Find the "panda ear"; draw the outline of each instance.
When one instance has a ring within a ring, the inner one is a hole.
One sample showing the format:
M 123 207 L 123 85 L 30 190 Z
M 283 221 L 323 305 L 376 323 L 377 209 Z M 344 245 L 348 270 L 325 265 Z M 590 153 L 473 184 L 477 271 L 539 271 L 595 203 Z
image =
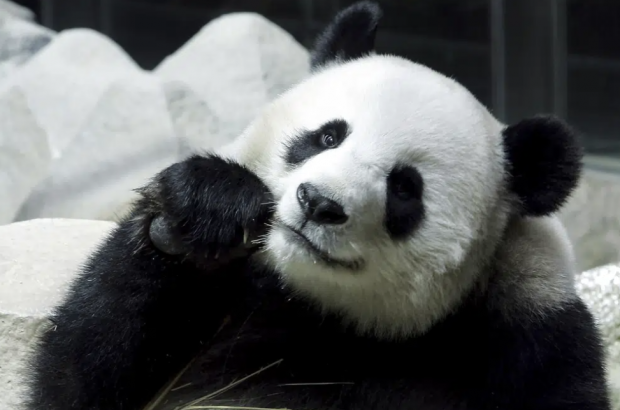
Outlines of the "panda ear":
M 577 185 L 581 176 L 583 151 L 577 136 L 569 126 L 556 117 L 550 116 L 537 116 L 508 127 L 503 131 L 505 149 L 508 162 L 511 189 L 517 195 L 521 202 L 521 211 L 524 215 L 533 216 L 542 216 L 551 214 L 560 209 Z
M 382 15 L 382 11 L 378 4 L 370 1 L 360 1 L 339 12 L 328 26 L 318 37 L 311 54 L 311 64 L 312 70 L 334 61 L 344 61 L 358 58 L 373 51 L 378 23 Z

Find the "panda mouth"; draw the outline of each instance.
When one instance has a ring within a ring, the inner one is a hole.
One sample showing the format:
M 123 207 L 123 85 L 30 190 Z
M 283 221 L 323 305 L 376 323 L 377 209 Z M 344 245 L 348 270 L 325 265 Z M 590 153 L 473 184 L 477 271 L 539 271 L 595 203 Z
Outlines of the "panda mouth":
M 357 271 L 363 267 L 364 262 L 361 260 L 354 260 L 348 261 L 334 258 L 330 256 L 316 245 L 300 231 L 288 225 L 283 225 L 293 235 L 290 235 L 297 243 L 309 250 L 323 261 L 328 266 L 345 268 L 346 270 Z

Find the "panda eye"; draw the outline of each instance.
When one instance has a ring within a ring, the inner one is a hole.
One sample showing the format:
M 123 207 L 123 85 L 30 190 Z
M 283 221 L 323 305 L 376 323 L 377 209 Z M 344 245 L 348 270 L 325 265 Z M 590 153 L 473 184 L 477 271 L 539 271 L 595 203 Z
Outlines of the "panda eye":
M 324 147 L 329 148 L 333 148 L 337 146 L 338 142 L 336 137 L 333 133 L 333 131 L 326 131 L 328 132 L 324 132 L 321 136 L 321 143 Z
M 286 145 L 285 160 L 288 165 L 292 166 L 296 166 L 312 157 L 320 154 L 325 151 L 338 148 L 348 137 L 351 133 L 351 129 L 348 123 L 342 119 L 335 119 L 325 123 L 317 129 L 304 131 L 296 137 L 291 139 Z

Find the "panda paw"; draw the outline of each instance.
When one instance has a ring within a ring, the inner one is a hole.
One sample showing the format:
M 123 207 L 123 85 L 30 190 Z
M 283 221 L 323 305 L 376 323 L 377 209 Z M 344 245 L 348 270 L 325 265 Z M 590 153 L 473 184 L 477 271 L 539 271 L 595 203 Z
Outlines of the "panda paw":
M 149 237 L 153 245 L 160 251 L 169 255 L 181 255 L 200 264 L 213 265 L 220 265 L 240 257 L 248 256 L 259 247 L 260 236 L 264 233 L 271 214 L 272 195 L 264 183 L 253 173 L 238 163 L 215 156 L 201 156 L 195 155 L 181 162 L 171 165 L 156 176 L 152 182 L 140 191 L 148 214 L 150 218 Z

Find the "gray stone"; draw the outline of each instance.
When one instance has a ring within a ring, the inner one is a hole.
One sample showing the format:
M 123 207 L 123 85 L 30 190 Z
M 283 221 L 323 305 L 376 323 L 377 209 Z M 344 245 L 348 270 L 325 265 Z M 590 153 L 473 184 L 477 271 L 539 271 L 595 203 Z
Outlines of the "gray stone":
M 14 73 L 33 56 L 46 46 L 52 39 L 55 33 L 47 29 L 37 25 L 29 21 L 23 20 L 13 14 L 8 12 L 3 8 L 4 2 L 0 2 L 0 81 L 2 81 Z
M 17 87 L 25 94 L 35 118 L 48 135 L 49 144 L 53 157 L 58 158 L 84 124 L 97 105 L 101 97 L 109 88 L 110 84 L 132 72 L 138 72 L 139 68 L 120 47 L 103 35 L 91 30 L 83 29 L 72 29 L 60 33 L 45 47 L 31 58 L 29 62 L 0 84 L 0 99 L 5 90 Z
M 566 227 L 570 238 L 574 246 L 578 264 L 581 270 L 586 270 L 620 260 L 620 175 L 589 170 L 584 173 L 581 183 L 560 214 L 562 221 Z
M 620 409 L 620 263 L 614 263 L 586 271 L 577 276 L 576 285 L 578 292 L 588 306 L 597 321 L 602 339 L 607 351 L 607 371 L 614 409 Z
M 179 157 L 183 158 L 192 153 L 210 151 L 215 149 L 230 141 L 226 133 L 220 132 L 220 123 L 214 111 L 194 92 L 185 83 L 175 82 L 165 82 L 163 87 L 169 113 L 179 145 Z
M 238 135 L 269 101 L 292 85 L 305 77 L 309 70 L 309 58 L 307 50 L 293 39 L 290 34 L 261 16 L 253 13 L 233 13 L 213 20 L 176 52 L 164 60 L 153 72 L 165 80 L 183 83 L 196 93 L 197 97 L 213 112 L 218 121 L 217 134 L 209 137 L 219 140 L 231 140 Z
M 0 318 L 0 409 L 15 410 L 19 409 L 23 392 L 24 365 L 36 339 L 50 324 L 46 319 L 52 308 L 60 302 L 66 291 L 70 282 L 75 276 L 87 256 L 115 225 L 109 222 L 70 220 L 50 220 L 40 219 L 31 221 L 0 226 Z
M 29 9 L 23 6 L 19 5 L 12 1 L 8 0 L 0 0 L 0 13 L 9 15 L 16 18 L 24 20 L 33 21 L 35 18 L 35 14 Z
M 84 127 L 64 150 L 61 157 L 53 160 L 49 176 L 40 182 L 21 208 L 16 220 L 24 220 L 41 217 L 52 217 L 109 220 L 117 220 L 125 214 L 129 205 L 136 197 L 135 189 L 144 185 L 158 172 L 178 159 L 178 145 L 167 111 L 167 105 L 159 79 L 146 72 L 134 72 L 110 84 L 99 99 L 91 115 L 86 118 Z
M 51 159 L 48 176 L 41 178 L 21 206 L 14 220 L 50 217 L 119 220 L 135 197 L 134 190 L 164 167 L 192 152 L 208 151 L 232 140 L 241 132 L 267 102 L 308 74 L 308 52 L 288 34 L 259 15 L 240 13 L 214 20 L 175 54 L 167 58 L 153 74 L 141 71 L 120 48 L 105 36 L 89 30 L 68 30 L 61 33 L 15 74 L 0 84 L 0 100 L 10 98 L 9 90 L 16 90 L 24 96 L 35 122 L 44 130 Z
M 47 175 L 51 161 L 51 154 L 48 147 L 47 135 L 37 123 L 21 90 L 17 87 L 13 87 L 0 96 L 0 225 L 8 223 L 12 221 L 21 205 L 36 185 Z

